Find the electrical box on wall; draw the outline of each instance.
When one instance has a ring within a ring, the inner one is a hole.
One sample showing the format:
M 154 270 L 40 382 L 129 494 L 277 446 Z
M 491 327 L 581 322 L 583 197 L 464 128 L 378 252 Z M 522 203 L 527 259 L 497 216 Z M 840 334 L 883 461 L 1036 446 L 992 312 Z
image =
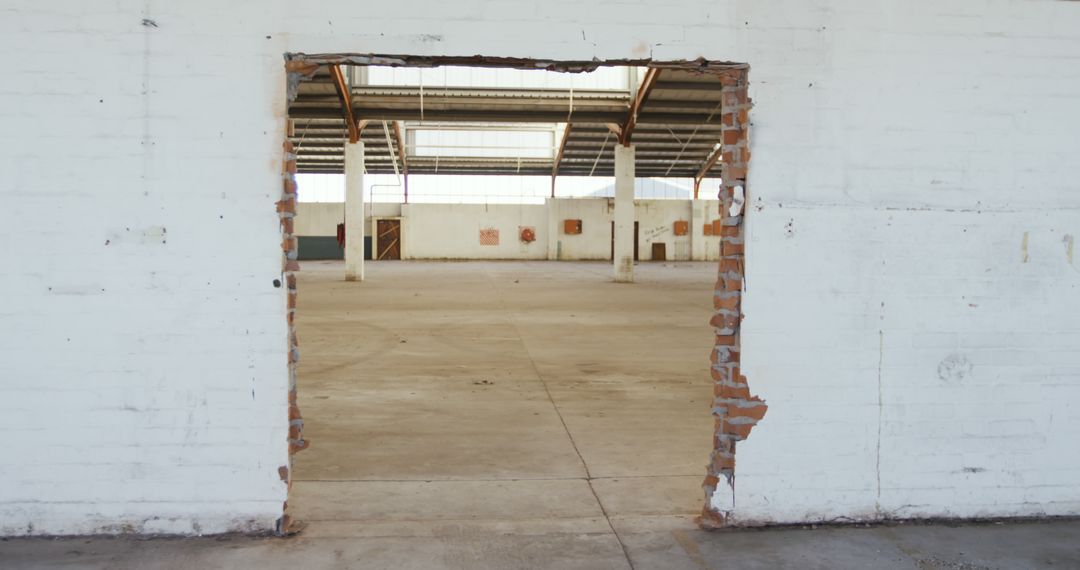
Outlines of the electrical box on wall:
M 679 220 L 674 222 L 674 236 L 686 236 L 689 232 L 689 222 L 687 221 Z
M 577 235 L 582 233 L 582 220 L 578 219 L 568 219 L 564 221 L 564 234 L 569 235 Z
M 708 236 L 709 236 L 713 235 L 713 223 L 703 224 L 703 235 Z
M 720 236 L 722 233 L 722 219 L 717 219 L 712 222 L 712 229 L 713 235 Z

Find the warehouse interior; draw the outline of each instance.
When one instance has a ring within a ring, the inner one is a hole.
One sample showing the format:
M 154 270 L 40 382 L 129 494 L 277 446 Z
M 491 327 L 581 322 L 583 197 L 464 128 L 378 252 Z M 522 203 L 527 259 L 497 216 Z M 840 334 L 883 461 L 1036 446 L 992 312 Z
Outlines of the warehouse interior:
M 695 528 L 706 498 L 701 488 L 714 431 L 708 354 L 714 337 L 708 324 L 720 245 L 721 81 L 710 71 L 626 66 L 569 72 L 454 66 L 419 68 L 322 65 L 298 85 L 289 112 L 289 131 L 297 162 L 298 292 L 296 330 L 302 353 L 297 369 L 298 401 L 308 448 L 294 456 L 289 513 L 301 524 L 323 530 L 365 528 L 372 532 L 435 523 L 514 528 L 541 519 L 554 529 L 617 534 L 633 528 Z M 322 201 L 305 199 L 305 183 L 332 187 Z M 472 191 L 452 195 L 441 188 L 463 181 Z M 620 267 L 615 259 L 632 251 L 633 261 Z M 364 240 L 363 256 L 348 243 Z

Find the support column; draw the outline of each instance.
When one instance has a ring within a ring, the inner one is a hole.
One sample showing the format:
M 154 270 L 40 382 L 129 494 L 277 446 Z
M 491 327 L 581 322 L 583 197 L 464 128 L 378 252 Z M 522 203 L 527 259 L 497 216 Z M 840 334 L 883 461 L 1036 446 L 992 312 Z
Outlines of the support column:
M 559 217 L 560 209 L 555 199 L 547 199 L 545 202 L 546 206 L 547 226 L 547 260 L 559 260 L 561 251 L 560 250 L 561 246 L 560 242 L 561 230 L 559 226 Z
M 690 223 L 690 259 L 693 261 L 707 260 L 706 253 L 707 253 L 708 241 L 704 233 L 704 226 L 711 223 L 706 214 L 706 206 L 707 202 L 703 200 L 695 199 L 690 201 L 691 214 Z
M 616 282 L 633 282 L 634 222 L 635 215 L 634 196 L 635 170 L 635 146 L 616 145 L 614 170 L 615 176 L 615 193 L 614 216 L 615 231 L 614 258 L 614 278 Z
M 364 281 L 364 252 L 365 218 L 363 192 L 364 154 L 364 142 L 345 144 L 345 267 L 345 281 Z

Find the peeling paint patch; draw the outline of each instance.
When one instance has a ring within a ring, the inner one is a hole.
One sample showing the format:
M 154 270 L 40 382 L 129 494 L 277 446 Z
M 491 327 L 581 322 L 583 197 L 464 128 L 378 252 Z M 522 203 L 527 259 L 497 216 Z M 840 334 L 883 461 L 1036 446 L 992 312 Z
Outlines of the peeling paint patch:
M 145 229 L 144 230 L 140 238 L 140 244 L 162 243 L 166 243 L 166 237 L 167 229 L 163 226 L 152 226 Z
M 938 376 L 942 381 L 951 382 L 959 382 L 971 374 L 973 367 L 972 363 L 963 355 L 954 353 L 949 355 L 940 362 L 938 368 Z

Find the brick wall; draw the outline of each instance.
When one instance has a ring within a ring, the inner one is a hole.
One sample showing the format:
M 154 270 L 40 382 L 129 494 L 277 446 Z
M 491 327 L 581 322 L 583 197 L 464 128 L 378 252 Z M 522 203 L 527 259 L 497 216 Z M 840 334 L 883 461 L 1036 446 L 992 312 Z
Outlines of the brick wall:
M 1079 132 L 1080 5 L 1069 2 L 827 2 L 677 1 L 658 5 L 612 2 L 402 2 L 370 7 L 345 1 L 305 12 L 294 3 L 272 0 L 256 10 L 213 2 L 14 2 L 0 6 L 0 46 L 11 55 L 0 97 L 2 196 L 9 213 L 0 234 L 10 251 L 0 284 L 5 342 L 0 343 L 0 421 L 8 446 L 0 472 L 0 534 L 115 532 L 203 532 L 274 529 L 287 492 L 278 469 L 288 461 L 288 288 L 273 286 L 282 273 L 281 226 L 273 203 L 280 199 L 285 88 L 282 53 L 295 51 L 518 55 L 568 59 L 649 56 L 661 59 L 704 57 L 750 63 L 752 169 L 746 182 L 745 278 L 741 295 L 740 370 L 770 410 L 740 449 L 731 518 L 735 522 L 1080 513 L 1080 465 L 1073 452 L 1080 430 L 1079 271 L 1068 244 L 1080 232 L 1074 133 Z
M 761 398 L 751 393 L 747 378 L 740 370 L 742 346 L 741 337 L 742 301 L 745 278 L 745 227 L 748 169 L 750 161 L 749 112 L 752 106 L 748 94 L 748 69 L 727 72 L 721 76 L 722 144 L 720 202 L 720 259 L 714 295 L 714 315 L 710 322 L 716 330 L 716 341 L 711 356 L 711 372 L 714 382 L 713 413 L 715 417 L 714 449 L 711 454 L 704 483 L 706 499 L 702 520 L 706 526 L 726 526 L 734 511 L 736 443 L 746 439 L 755 425 L 764 417 L 768 407 Z

